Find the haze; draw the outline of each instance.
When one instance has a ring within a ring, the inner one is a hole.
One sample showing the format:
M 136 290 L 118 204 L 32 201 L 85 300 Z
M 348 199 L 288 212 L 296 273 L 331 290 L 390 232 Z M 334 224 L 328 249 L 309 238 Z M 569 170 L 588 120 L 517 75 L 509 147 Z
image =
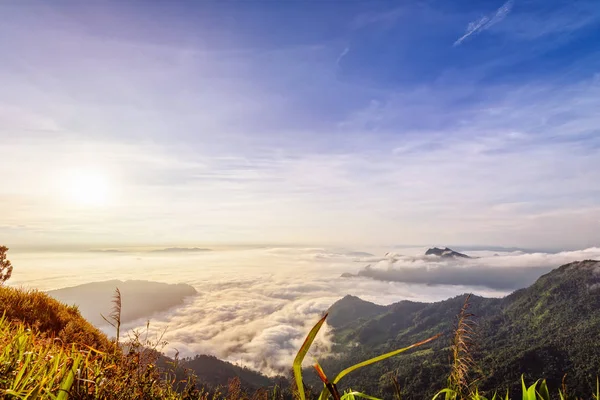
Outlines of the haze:
M 124 331 L 144 327 L 149 319 L 152 334 L 158 336 L 166 330 L 164 337 L 169 343 L 165 350 L 169 354 L 179 351 L 181 355 L 209 354 L 268 373 L 282 373 L 288 368 L 307 331 L 329 306 L 347 294 L 380 304 L 390 304 L 401 300 L 424 301 L 439 301 L 469 292 L 490 297 L 499 297 L 532 284 L 539 276 L 561 265 L 577 260 L 600 258 L 600 248 L 551 254 L 541 253 L 468 251 L 478 259 L 439 260 L 435 257 L 424 257 L 425 248 L 399 248 L 393 250 L 404 255 L 362 254 L 354 250 L 325 248 L 244 248 L 171 254 L 167 252 L 103 253 L 17 253 L 12 258 L 16 266 L 13 285 L 49 290 L 108 279 L 131 280 L 141 279 L 169 283 L 185 283 L 193 286 L 199 294 L 187 298 L 183 305 L 124 324 Z M 385 275 L 369 274 L 351 278 L 340 278 L 342 274 L 363 271 L 368 264 Z M 139 307 L 129 300 L 123 304 L 125 314 Z M 330 344 L 328 335 L 320 337 L 321 350 L 327 350 Z M 109 334 L 114 334 L 114 329 L 105 324 L 100 326 Z M 95 312 L 87 317 L 97 322 L 99 315 Z M 108 314 L 112 305 L 107 302 L 103 313 Z M 88 293 L 84 301 L 88 303 L 94 293 Z
M 191 2 L 166 3 L 120 2 L 2 2 L 0 32 L 0 129 L 2 185 L 0 192 L 0 237 L 14 248 L 41 246 L 89 246 L 241 244 L 380 245 L 478 244 L 550 249 L 582 249 L 600 242 L 600 177 L 598 53 L 597 48 L 599 12 L 596 1 L 510 2 L 345 2 L 239 3 Z

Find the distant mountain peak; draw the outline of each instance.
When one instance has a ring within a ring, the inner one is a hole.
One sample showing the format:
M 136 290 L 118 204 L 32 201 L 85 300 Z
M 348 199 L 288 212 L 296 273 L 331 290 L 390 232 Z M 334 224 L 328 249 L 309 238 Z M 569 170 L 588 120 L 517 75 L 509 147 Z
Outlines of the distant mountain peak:
M 446 258 L 473 258 L 465 254 L 457 252 L 447 247 L 446 247 L 442 249 L 437 247 L 432 247 L 434 248 L 430 248 L 426 251 L 425 255 L 429 256 L 431 255 Z

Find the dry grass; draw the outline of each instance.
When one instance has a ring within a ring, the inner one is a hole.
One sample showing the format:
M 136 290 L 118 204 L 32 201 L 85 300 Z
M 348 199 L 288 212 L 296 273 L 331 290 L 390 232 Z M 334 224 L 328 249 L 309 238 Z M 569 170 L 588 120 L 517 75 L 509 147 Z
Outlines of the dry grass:
M 84 345 L 103 351 L 107 351 L 113 347 L 109 339 L 80 315 L 77 307 L 65 305 L 52 298 L 45 293 L 34 290 L 25 290 L 8 287 L 0 287 L 0 316 L 4 315 L 7 321 L 13 323 L 21 323 L 26 327 L 36 331 L 43 337 L 60 340 L 67 347 L 73 343 Z
M 0 287 L 0 399 L 82 399 L 131 400 L 135 399 L 210 400 L 252 400 L 283 399 L 281 393 L 261 390 L 249 395 L 242 390 L 239 379 L 232 379 L 228 387 L 210 392 L 197 388 L 193 374 L 184 374 L 185 378 L 182 382 L 177 381 L 177 367 L 162 369 L 156 365 L 165 343 L 161 337 L 149 340 L 147 332 L 132 331 L 128 341 L 117 346 L 82 317 L 76 307 L 64 305 L 42 292 Z M 119 324 L 118 314 L 114 314 L 115 323 Z
M 471 352 L 471 348 L 474 344 L 475 338 L 473 314 L 469 312 L 470 303 L 469 303 L 471 295 L 468 294 L 458 315 L 453 338 L 451 345 L 451 372 L 448 381 L 448 386 L 456 393 L 458 398 L 465 398 L 472 394 L 472 383 L 469 378 L 469 372 L 474 365 L 474 361 Z

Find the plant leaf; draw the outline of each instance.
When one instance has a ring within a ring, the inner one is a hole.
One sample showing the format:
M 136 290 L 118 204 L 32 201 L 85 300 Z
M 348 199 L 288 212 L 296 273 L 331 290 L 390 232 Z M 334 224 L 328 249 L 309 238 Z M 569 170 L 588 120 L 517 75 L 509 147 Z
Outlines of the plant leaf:
M 322 326 L 326 319 L 328 314 L 325 314 L 310 331 L 303 344 L 297 354 L 293 362 L 293 367 L 294 375 L 296 383 L 298 389 L 298 393 L 301 400 L 306 400 L 303 383 L 302 374 L 302 363 L 317 334 Z
M 413 348 L 423 345 L 432 341 L 436 339 L 442 335 L 438 334 L 427 339 L 404 348 L 399 349 L 370 359 L 354 365 L 345 369 L 338 374 L 332 383 L 337 384 L 345 375 L 358 369 L 383 360 L 401 353 Z

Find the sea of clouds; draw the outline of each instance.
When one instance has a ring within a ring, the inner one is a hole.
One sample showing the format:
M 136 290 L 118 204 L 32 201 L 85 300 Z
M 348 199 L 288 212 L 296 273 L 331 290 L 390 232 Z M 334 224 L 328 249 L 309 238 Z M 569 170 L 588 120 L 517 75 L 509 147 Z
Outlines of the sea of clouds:
M 195 287 L 199 294 L 187 299 L 184 305 L 151 317 L 150 329 L 153 336 L 163 332 L 168 344 L 164 351 L 171 354 L 177 351 L 183 356 L 208 354 L 266 372 L 277 373 L 288 369 L 295 354 L 309 329 L 333 303 L 349 293 L 379 304 L 388 304 L 405 299 L 428 302 L 441 300 L 468 292 L 486 296 L 503 296 L 516 289 L 527 286 L 552 269 L 568 262 L 586 259 L 600 259 L 600 248 L 554 253 L 467 251 L 474 259 L 441 259 L 424 255 L 425 248 L 397 249 L 388 255 L 384 249 L 372 250 L 368 253 L 314 248 L 249 248 L 243 249 L 219 249 L 210 252 L 173 254 L 144 252 L 126 253 L 14 253 L 11 258 L 15 267 L 11 285 L 49 290 L 91 282 L 113 279 L 140 279 L 171 283 L 186 283 Z M 313 356 L 329 349 L 331 336 L 326 326 Z M 139 320 L 123 327 L 127 330 L 146 326 L 146 321 Z M 355 277 L 341 278 L 342 273 L 352 273 Z M 100 327 L 110 333 L 109 327 Z

